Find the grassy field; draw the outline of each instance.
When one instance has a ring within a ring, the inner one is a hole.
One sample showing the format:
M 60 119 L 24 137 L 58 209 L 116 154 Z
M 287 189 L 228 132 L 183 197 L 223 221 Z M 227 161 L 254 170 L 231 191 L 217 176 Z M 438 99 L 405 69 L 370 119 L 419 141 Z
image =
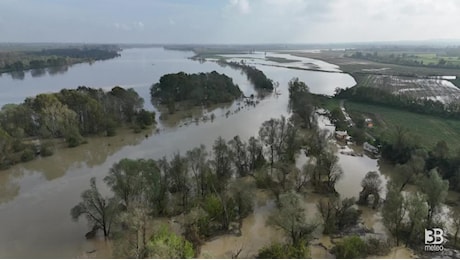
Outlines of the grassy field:
M 460 59 L 457 57 L 451 56 L 447 56 L 439 55 L 435 53 L 419 53 L 417 54 L 413 54 L 415 60 L 419 61 L 419 62 L 423 61 L 423 64 L 438 64 L 441 59 L 444 59 L 445 61 L 454 65 L 460 65 Z
M 352 118 L 363 115 L 373 118 L 376 127 L 369 132 L 375 135 L 382 135 L 396 125 L 399 125 L 410 130 L 417 137 L 417 141 L 423 146 L 427 148 L 431 148 L 440 140 L 445 140 L 448 144 L 451 150 L 456 150 L 460 148 L 460 121 L 441 118 L 409 112 L 397 109 L 381 106 L 346 101 L 345 106 Z

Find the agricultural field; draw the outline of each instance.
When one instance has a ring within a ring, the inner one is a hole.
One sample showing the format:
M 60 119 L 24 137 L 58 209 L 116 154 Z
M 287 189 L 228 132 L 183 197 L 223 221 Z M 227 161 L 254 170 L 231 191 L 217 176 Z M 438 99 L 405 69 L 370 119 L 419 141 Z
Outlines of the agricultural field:
M 390 92 L 395 95 L 404 95 L 419 99 L 430 99 L 434 101 L 439 101 L 443 103 L 459 102 L 460 98 L 460 89 L 456 87 L 453 83 L 447 80 L 438 78 L 420 78 L 385 75 L 379 75 L 368 74 L 359 78 L 359 86 L 379 88 Z
M 416 142 L 427 148 L 432 148 L 439 140 L 445 140 L 448 144 L 450 149 L 453 151 L 460 149 L 460 121 L 415 113 L 383 106 L 373 105 L 347 101 L 345 103 L 345 108 L 352 118 L 352 119 L 356 121 L 361 117 L 369 117 L 373 119 L 375 127 L 368 131 L 374 136 L 380 136 L 387 137 L 388 132 L 397 125 L 407 128 L 417 138 Z
M 460 69 L 435 67 L 417 66 L 410 66 L 398 64 L 386 63 L 369 60 L 353 58 L 349 56 L 353 52 L 345 50 L 323 50 L 320 52 L 298 52 L 292 51 L 283 53 L 288 53 L 295 56 L 304 57 L 322 60 L 339 66 L 342 71 L 350 73 L 378 74 L 404 76 L 417 76 L 421 77 L 430 76 L 455 76 L 460 77 Z M 354 53 L 357 50 L 353 50 Z M 452 57 L 456 57 L 453 54 Z

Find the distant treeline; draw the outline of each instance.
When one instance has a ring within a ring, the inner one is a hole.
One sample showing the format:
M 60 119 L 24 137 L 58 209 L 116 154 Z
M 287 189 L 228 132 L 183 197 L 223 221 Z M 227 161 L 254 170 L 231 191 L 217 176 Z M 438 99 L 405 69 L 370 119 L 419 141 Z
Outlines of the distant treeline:
M 99 60 L 110 59 L 119 56 L 119 55 L 116 49 L 91 48 L 63 48 L 61 49 L 46 49 L 41 51 L 35 54 L 42 56 L 55 56 L 75 58 L 82 59 L 95 60 Z
M 252 66 L 247 65 L 243 63 L 231 62 L 225 62 L 225 65 L 226 64 L 233 68 L 237 68 L 240 69 L 245 72 L 249 80 L 254 84 L 255 88 L 265 90 L 272 91 L 274 88 L 273 81 L 267 78 L 265 74 L 263 72 Z
M 115 135 L 116 128 L 123 125 L 130 125 L 139 130 L 153 124 L 155 120 L 155 114 L 142 109 L 144 100 L 132 89 L 124 89 L 118 86 L 107 92 L 102 90 L 85 87 L 79 87 L 75 89 L 64 89 L 57 93 L 40 94 L 32 98 L 26 98 L 22 104 L 10 104 L 3 106 L 0 112 L 0 168 L 5 168 L 20 161 L 27 161 L 33 159 L 38 151 L 34 150 L 36 146 L 29 145 L 33 139 L 44 140 L 50 140 L 54 138 L 64 138 L 70 148 L 76 146 L 84 142 L 83 136 L 94 134 Z M 43 141 L 39 147 L 41 155 L 48 155 L 52 153 Z
M 190 102 L 194 105 L 208 105 L 232 101 L 237 98 L 241 97 L 242 93 L 238 86 L 233 83 L 232 79 L 224 74 L 220 74 L 215 71 L 209 73 L 189 74 L 182 72 L 164 75 L 160 78 L 159 82 L 151 86 L 151 93 L 152 101 L 168 106 L 170 113 L 174 113 L 175 109 L 175 103 L 185 101 Z
M 107 47 L 79 48 L 46 49 L 41 51 L 17 52 L 6 52 L 0 53 L 0 73 L 21 71 L 31 69 L 41 69 L 50 67 L 63 66 L 84 62 L 110 59 L 119 56 L 118 49 L 112 46 Z

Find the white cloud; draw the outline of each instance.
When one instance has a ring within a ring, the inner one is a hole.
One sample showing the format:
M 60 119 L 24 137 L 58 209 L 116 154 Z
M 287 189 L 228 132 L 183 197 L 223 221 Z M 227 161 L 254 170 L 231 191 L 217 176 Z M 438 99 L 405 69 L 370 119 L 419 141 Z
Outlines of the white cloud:
M 251 12 L 251 9 L 248 0 L 230 0 L 230 6 L 237 9 L 240 14 L 247 14 Z
M 140 22 L 124 23 L 119 23 L 117 22 L 112 25 L 118 30 L 125 31 L 135 31 L 133 30 L 143 31 L 145 26 L 143 22 L 139 21 Z
M 139 21 L 137 24 L 138 29 L 143 30 L 145 26 L 143 22 Z

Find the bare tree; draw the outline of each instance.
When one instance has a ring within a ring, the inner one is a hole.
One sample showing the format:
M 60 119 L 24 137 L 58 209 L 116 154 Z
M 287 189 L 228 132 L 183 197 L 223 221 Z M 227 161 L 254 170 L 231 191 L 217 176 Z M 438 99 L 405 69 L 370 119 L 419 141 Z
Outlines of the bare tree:
M 280 206 L 274 214 L 270 218 L 268 222 L 275 226 L 282 229 L 290 239 L 291 243 L 294 245 L 298 245 L 302 243 L 308 243 L 311 238 L 311 234 L 315 231 L 319 224 L 313 223 L 309 223 L 306 218 L 304 209 L 300 206 L 300 197 L 298 194 L 290 192 L 292 193 L 283 194 L 280 198 Z
M 105 237 L 109 237 L 111 229 L 118 212 L 118 202 L 113 198 L 110 199 L 104 198 L 98 190 L 96 184 L 96 180 L 94 177 L 90 179 L 90 189 L 84 191 L 81 195 L 82 201 L 71 209 L 71 215 L 74 221 L 78 220 L 81 215 L 85 216 L 90 224 L 94 227 L 98 229 L 102 229 Z

